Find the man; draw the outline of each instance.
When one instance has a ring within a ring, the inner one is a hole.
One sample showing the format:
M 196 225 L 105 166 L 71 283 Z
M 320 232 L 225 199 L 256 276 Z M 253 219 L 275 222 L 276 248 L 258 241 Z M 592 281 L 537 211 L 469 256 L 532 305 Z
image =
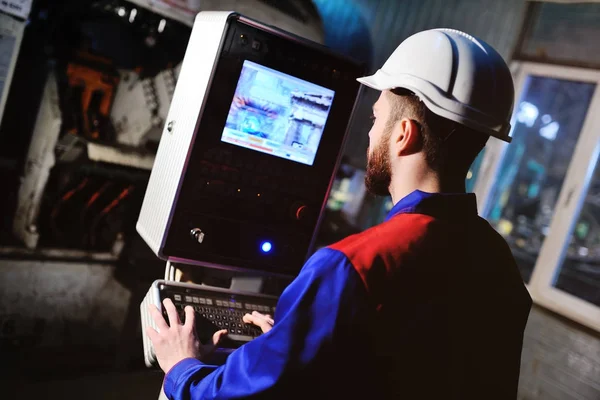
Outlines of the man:
M 417 33 L 403 42 L 376 74 L 358 81 L 383 92 L 373 107 L 374 124 L 370 132 L 366 185 L 373 194 L 390 195 L 395 205 L 382 224 L 316 252 L 280 298 L 274 320 L 260 314 L 246 315 L 243 320 L 260 325 L 266 333 L 232 353 L 223 366 L 211 366 L 201 362 L 211 347 L 201 345 L 192 335 L 193 311 L 186 309 L 186 322 L 182 326 L 171 302 L 164 301 L 171 323 L 169 328 L 156 307 L 152 311 L 160 331 L 148 330 L 165 377 L 164 392 L 172 399 L 304 398 L 343 399 L 516 399 L 523 333 L 532 303 L 506 242 L 477 214 L 475 194 L 465 194 L 465 174 L 490 135 L 507 140 L 514 93 L 512 78 L 504 61 L 488 44 L 456 30 L 431 30 Z M 224 332 L 216 333 L 215 343 Z

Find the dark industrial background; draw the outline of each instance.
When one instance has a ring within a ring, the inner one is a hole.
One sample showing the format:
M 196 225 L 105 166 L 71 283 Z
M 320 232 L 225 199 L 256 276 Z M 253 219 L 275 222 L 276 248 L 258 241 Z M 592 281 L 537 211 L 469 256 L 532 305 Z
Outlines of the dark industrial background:
M 115 168 L 83 163 L 76 170 L 58 163 L 55 172 L 63 168 L 59 175 L 51 177 L 50 182 L 75 174 L 85 174 L 91 167 L 96 175 L 123 182 L 122 187 L 135 187 L 125 208 L 118 214 L 122 225 L 108 225 L 95 241 L 95 251 L 41 237 L 36 250 L 27 249 L 12 233 L 13 218 L 17 205 L 19 186 L 28 168 L 26 157 L 47 77 L 64 63 L 65 44 L 75 33 L 66 31 L 63 22 L 87 13 L 93 1 L 41 1 L 34 1 L 24 35 L 0 130 L 0 165 L 2 228 L 0 247 L 0 376 L 4 383 L 0 398 L 121 399 L 157 398 L 163 374 L 144 367 L 139 322 L 139 304 L 151 282 L 163 274 L 163 264 L 156 260 L 132 230 L 148 171 L 134 168 Z M 600 4 L 560 4 L 519 0 L 319 0 L 310 1 L 240 0 L 227 3 L 281 28 L 299 31 L 303 25 L 318 40 L 338 51 L 368 63 L 371 71 L 376 70 L 402 40 L 415 32 L 434 27 L 456 28 L 481 38 L 493 46 L 508 60 L 531 60 L 557 65 L 569 65 L 600 69 Z M 519 399 L 577 399 L 600 400 L 600 334 L 540 306 L 534 306 L 527 327 L 522 360 Z M 366 91 L 362 96 L 346 145 L 344 163 L 354 169 L 364 168 L 370 109 L 377 93 Z M 345 235 L 374 224 L 382 206 L 382 201 L 366 197 L 359 211 L 360 224 L 348 224 L 334 212 L 329 213 L 320 233 L 320 244 L 324 245 Z M 68 29 L 83 29 L 88 36 L 98 40 L 98 48 L 119 46 L 119 39 L 102 33 L 112 22 L 91 17 L 83 27 L 73 22 Z M 184 38 L 188 29 L 184 24 L 172 23 L 172 37 Z M 177 59 L 184 46 L 166 53 L 164 66 Z M 125 64 L 128 47 L 109 51 Z M 100 245 L 103 237 L 109 237 L 124 249 Z M 154 74 L 152 62 L 145 62 L 143 73 Z M 40 219 L 53 211 L 49 208 L 42 208 Z M 206 1 L 204 10 L 218 2 Z M 127 46 L 144 45 L 133 40 Z M 153 56 L 141 54 L 137 61 Z M 118 1 L 106 2 L 118 7 Z M 58 198 L 59 193 L 47 193 Z

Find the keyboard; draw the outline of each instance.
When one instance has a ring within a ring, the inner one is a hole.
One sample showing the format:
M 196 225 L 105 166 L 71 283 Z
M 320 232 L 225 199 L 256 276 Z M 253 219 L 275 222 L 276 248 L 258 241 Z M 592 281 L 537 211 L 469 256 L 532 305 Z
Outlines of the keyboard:
M 152 344 L 146 333 L 146 326 L 157 328 L 148 309 L 148 304 L 154 304 L 161 309 L 164 317 L 168 324 L 168 317 L 161 302 L 167 298 L 171 299 L 177 308 L 181 322 L 185 322 L 185 315 L 184 308 L 189 305 L 195 309 L 195 329 L 198 339 L 203 343 L 209 343 L 212 339 L 213 334 L 218 330 L 227 329 L 229 334 L 220 343 L 217 353 L 227 354 L 262 334 L 261 329 L 254 325 L 244 323 L 242 317 L 247 313 L 254 311 L 274 316 L 278 298 L 274 296 L 241 292 L 209 287 L 188 283 L 183 283 L 161 280 L 156 280 L 152 284 L 140 306 L 143 342 L 145 363 L 147 367 L 157 366 L 157 362 Z

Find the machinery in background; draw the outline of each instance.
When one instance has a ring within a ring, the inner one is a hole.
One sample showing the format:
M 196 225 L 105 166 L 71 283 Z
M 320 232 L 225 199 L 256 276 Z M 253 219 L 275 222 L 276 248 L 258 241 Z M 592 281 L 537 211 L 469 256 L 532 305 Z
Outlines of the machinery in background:
M 77 250 L 87 253 L 110 253 L 116 260 L 128 235 L 134 234 L 135 221 L 130 217 L 138 212 L 152 166 L 161 131 L 172 98 L 181 58 L 181 43 L 172 51 L 162 51 L 173 41 L 186 44 L 190 32 L 186 27 L 123 1 L 96 1 L 89 4 L 85 11 L 75 8 L 72 15 L 65 16 L 63 31 L 53 33 L 56 39 L 54 71 L 47 78 L 27 155 L 12 226 L 14 236 L 30 250 L 42 248 Z M 112 39 L 98 33 L 116 27 L 120 28 L 119 40 L 138 45 L 131 55 Z M 78 39 L 62 40 L 67 33 L 74 30 Z M 166 43 L 161 44 L 155 36 L 167 35 Z M 161 53 L 155 60 L 152 56 Z
M 119 75 L 109 63 L 102 60 L 95 60 L 95 66 L 84 64 L 84 59 L 70 62 L 67 67 L 67 85 L 64 112 L 63 130 L 68 134 L 79 135 L 87 139 L 109 142 L 115 141 L 110 119 L 110 112 L 117 86 L 119 82 Z
M 0 122 L 2 121 L 6 100 L 7 102 L 8 93 L 12 79 L 22 40 L 26 22 L 17 20 L 10 16 L 0 13 Z M 0 2 L 0 6 L 3 7 L 3 2 Z
M 49 248 L 76 249 L 94 252 L 112 252 L 117 256 L 123 241 L 123 236 L 135 224 L 129 215 L 134 215 L 139 208 L 151 166 L 151 161 L 144 164 L 144 159 L 136 152 L 119 149 L 115 138 L 108 142 L 104 130 L 99 130 L 99 140 L 105 140 L 104 144 L 97 143 L 78 131 L 63 131 L 70 125 L 65 124 L 60 108 L 57 81 L 53 73 L 48 78 L 26 162 L 27 167 L 19 189 L 19 199 L 13 222 L 13 234 L 31 250 L 40 247 Z M 103 152 L 103 148 L 115 152 L 121 157 L 117 162 L 106 157 L 107 151 Z M 105 124 L 112 124 L 110 119 Z

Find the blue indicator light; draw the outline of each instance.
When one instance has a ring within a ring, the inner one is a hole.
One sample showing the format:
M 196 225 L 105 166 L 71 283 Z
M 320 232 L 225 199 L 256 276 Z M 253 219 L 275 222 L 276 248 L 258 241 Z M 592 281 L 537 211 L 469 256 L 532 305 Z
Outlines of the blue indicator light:
M 266 241 L 261 244 L 261 250 L 265 253 L 267 253 L 271 251 L 272 249 L 272 244 L 270 242 Z

